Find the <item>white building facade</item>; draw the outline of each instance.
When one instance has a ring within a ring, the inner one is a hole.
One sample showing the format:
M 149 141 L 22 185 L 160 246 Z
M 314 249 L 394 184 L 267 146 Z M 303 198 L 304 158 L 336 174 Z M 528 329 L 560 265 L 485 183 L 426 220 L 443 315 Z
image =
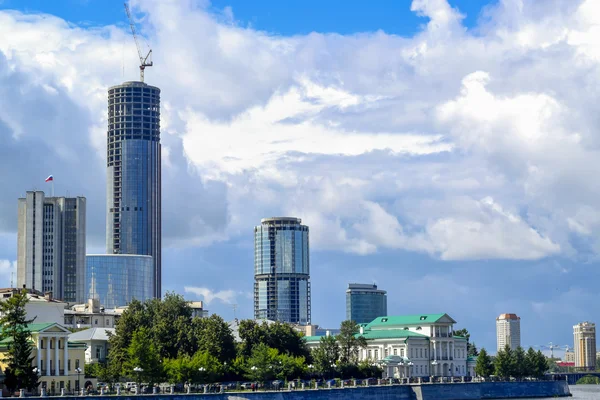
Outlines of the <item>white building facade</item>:
M 596 333 L 595 324 L 587 321 L 578 324 L 573 327 L 574 333 L 575 367 L 584 369 L 593 370 L 596 368 Z
M 398 378 L 436 376 L 448 377 L 457 376 L 472 376 L 467 364 L 467 342 L 465 338 L 453 336 L 455 321 L 446 314 L 426 314 L 421 315 L 379 317 L 361 328 L 359 335 L 364 337 L 367 342 L 367 347 L 360 350 L 359 360 L 371 360 L 381 366 L 384 370 L 384 377 L 393 377 Z M 320 336 L 306 337 L 308 348 L 315 348 L 319 346 Z
M 520 333 L 520 318 L 516 314 L 508 313 L 499 315 L 496 320 L 497 346 L 497 351 L 503 350 L 507 344 L 514 350 L 521 346 Z

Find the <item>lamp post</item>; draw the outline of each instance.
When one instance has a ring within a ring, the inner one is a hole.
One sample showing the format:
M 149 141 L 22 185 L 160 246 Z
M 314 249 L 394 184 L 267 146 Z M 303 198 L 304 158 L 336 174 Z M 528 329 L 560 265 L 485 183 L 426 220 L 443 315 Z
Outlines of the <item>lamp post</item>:
M 136 372 L 138 380 L 137 385 L 137 394 L 141 394 L 141 374 L 143 371 L 143 369 L 142 368 L 138 366 L 133 369 L 134 372 Z
M 82 371 L 81 368 L 77 367 L 75 370 L 76 373 L 77 371 L 77 381 L 76 390 L 80 390 L 81 389 L 80 380 L 80 375 Z
M 206 368 L 202 367 L 201 366 L 198 370 L 200 373 L 200 384 L 202 385 L 204 383 L 204 379 L 203 379 L 205 371 L 206 371 Z
M 408 368 L 409 366 L 408 370 L 409 380 L 410 383 L 410 378 L 412 377 L 412 373 L 410 372 L 412 372 L 410 367 L 411 367 L 415 364 L 411 361 L 408 362 Z

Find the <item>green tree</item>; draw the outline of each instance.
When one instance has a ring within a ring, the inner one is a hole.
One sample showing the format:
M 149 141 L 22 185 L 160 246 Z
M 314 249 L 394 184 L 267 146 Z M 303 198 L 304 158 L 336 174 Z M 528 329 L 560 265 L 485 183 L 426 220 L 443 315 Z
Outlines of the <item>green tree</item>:
M 516 379 L 521 380 L 524 376 L 528 375 L 528 371 L 526 358 L 526 354 L 522 347 L 519 346 L 512 354 L 513 360 L 513 372 L 512 374 Z
M 360 328 L 358 324 L 353 321 L 348 320 L 342 322 L 340 328 L 340 333 L 336 335 L 336 339 L 340 348 L 340 361 L 342 364 L 351 363 L 357 363 L 358 359 L 359 350 L 366 347 L 367 343 L 364 337 L 359 335 Z
M 314 361 L 316 371 L 321 374 L 326 375 L 332 374 L 334 368 L 331 366 L 336 364 L 340 358 L 340 347 L 338 344 L 336 337 L 330 336 L 325 336 L 320 338 L 319 346 L 313 350 L 312 357 Z
M 245 357 L 250 357 L 255 346 L 261 343 L 266 343 L 267 340 L 265 331 L 260 324 L 253 320 L 243 320 L 239 322 L 238 333 L 241 341 L 240 348 L 240 354 Z
M 31 334 L 27 326 L 34 320 L 27 320 L 26 305 L 28 301 L 27 295 L 27 291 L 24 289 L 4 301 L 0 302 L 0 323 L 2 327 L 0 338 L 7 341 L 7 351 L 3 361 L 6 363 L 4 384 L 11 391 L 22 388 L 29 390 L 35 390 L 39 384 L 37 374 L 34 370 L 33 363 Z
M 220 316 L 214 314 L 207 318 L 195 318 L 192 323 L 193 326 L 192 330 L 197 342 L 197 350 L 207 352 L 222 363 L 230 361 L 234 359 L 236 355 L 235 340 L 229 326 Z
M 579 379 L 576 383 L 577 385 L 586 384 L 591 384 L 596 385 L 600 384 L 600 378 L 591 375 L 587 375 Z
M 531 347 L 530 346 L 526 353 L 525 360 L 525 364 L 526 376 L 535 377 L 539 377 L 540 375 L 538 374 L 537 367 L 537 354 L 535 350 Z
M 270 348 L 265 343 L 256 345 L 246 364 L 246 375 L 248 379 L 259 382 L 264 382 L 273 379 L 276 373 L 274 369 L 275 362 L 278 358 L 279 352 L 275 349 Z
M 299 378 L 305 374 L 306 370 L 306 361 L 304 357 L 297 357 L 292 355 L 286 354 L 279 354 L 276 360 L 277 370 L 277 378 L 283 380 L 290 380 Z
M 266 331 L 267 343 L 269 347 L 277 349 L 282 354 L 284 353 L 294 357 L 302 357 L 306 358 L 310 357 L 310 353 L 303 338 L 301 333 L 298 332 L 289 324 L 281 322 L 274 322 L 276 323 L 268 324 L 264 323 L 263 326 Z
M 513 352 L 509 345 L 506 345 L 504 349 L 499 350 L 497 354 L 494 362 L 495 370 L 495 375 L 505 378 L 508 378 L 513 375 L 514 371 L 514 361 Z
M 485 349 L 486 348 L 482 348 L 477 357 L 477 360 L 475 368 L 475 374 L 479 376 L 487 378 L 494 373 L 494 366 L 490 357 Z
M 549 369 L 549 367 L 548 360 L 540 350 L 538 350 L 536 354 L 536 360 L 535 364 L 536 368 L 535 369 L 536 377 L 542 377 Z
M 128 349 L 129 359 L 127 366 L 127 375 L 138 380 L 141 379 L 151 384 L 155 383 L 159 383 L 163 373 L 162 369 L 160 356 L 147 328 L 142 327 L 134 332 L 130 345 Z M 141 368 L 141 372 L 136 372 L 135 368 Z

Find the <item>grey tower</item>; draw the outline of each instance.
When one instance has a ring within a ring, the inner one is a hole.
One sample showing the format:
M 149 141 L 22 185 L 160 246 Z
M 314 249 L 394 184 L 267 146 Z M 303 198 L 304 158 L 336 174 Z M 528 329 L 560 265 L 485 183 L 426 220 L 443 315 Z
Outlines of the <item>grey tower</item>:
M 311 316 L 309 245 L 309 228 L 301 223 L 301 219 L 288 217 L 262 218 L 260 226 L 256 226 L 254 232 L 255 262 L 254 307 L 254 318 L 259 319 L 267 319 L 304 325 L 310 324 Z
M 153 297 L 161 298 L 161 155 L 160 132 L 160 89 L 141 82 L 126 82 L 121 85 L 110 87 L 108 93 L 107 177 L 107 254 L 118 254 L 151 255 L 153 260 L 154 284 Z
M 364 284 L 350 283 L 346 292 L 346 319 L 351 320 L 357 323 L 369 323 L 378 317 L 387 316 L 387 296 L 386 291 L 377 289 L 376 284 Z
M 45 292 L 52 292 L 54 297 L 69 302 L 85 302 L 85 265 L 86 243 L 86 199 L 82 197 L 71 198 L 59 197 L 46 197 L 42 191 L 28 191 L 25 198 L 18 199 L 17 276 L 17 287 L 25 287 Z

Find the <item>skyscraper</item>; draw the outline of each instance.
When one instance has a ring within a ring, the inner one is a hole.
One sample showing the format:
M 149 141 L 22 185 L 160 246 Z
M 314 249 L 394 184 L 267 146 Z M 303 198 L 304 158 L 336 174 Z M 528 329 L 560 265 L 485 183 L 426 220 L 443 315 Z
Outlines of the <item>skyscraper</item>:
M 596 367 L 596 333 L 595 324 L 586 321 L 578 324 L 573 327 L 574 335 L 575 365 L 576 368 L 582 368 L 590 370 L 594 370 Z
M 501 314 L 496 320 L 497 344 L 497 351 L 501 350 L 505 348 L 507 343 L 513 351 L 514 350 L 521 345 L 520 336 L 520 318 L 515 314 L 508 313 L 506 314 Z
M 255 319 L 267 319 L 304 325 L 310 324 L 311 316 L 309 245 L 309 227 L 301 224 L 301 219 L 288 217 L 262 218 L 260 226 L 256 226 L 254 231 L 255 257 L 254 313 Z
M 110 87 L 108 93 L 107 177 L 107 254 L 151 255 L 153 260 L 154 282 L 153 297 L 161 297 L 161 155 L 160 132 L 160 89 L 141 82 L 126 82 L 121 85 Z
M 71 198 L 59 197 L 46 197 L 43 191 L 28 191 L 25 198 L 18 198 L 17 287 L 25 287 L 45 292 L 52 292 L 54 297 L 69 302 L 83 302 L 85 298 L 85 265 L 86 243 L 86 199 L 82 197 Z
M 351 320 L 357 323 L 369 323 L 378 317 L 387 316 L 387 295 L 385 290 L 378 290 L 376 284 L 366 284 L 350 283 L 346 292 L 346 319 Z

